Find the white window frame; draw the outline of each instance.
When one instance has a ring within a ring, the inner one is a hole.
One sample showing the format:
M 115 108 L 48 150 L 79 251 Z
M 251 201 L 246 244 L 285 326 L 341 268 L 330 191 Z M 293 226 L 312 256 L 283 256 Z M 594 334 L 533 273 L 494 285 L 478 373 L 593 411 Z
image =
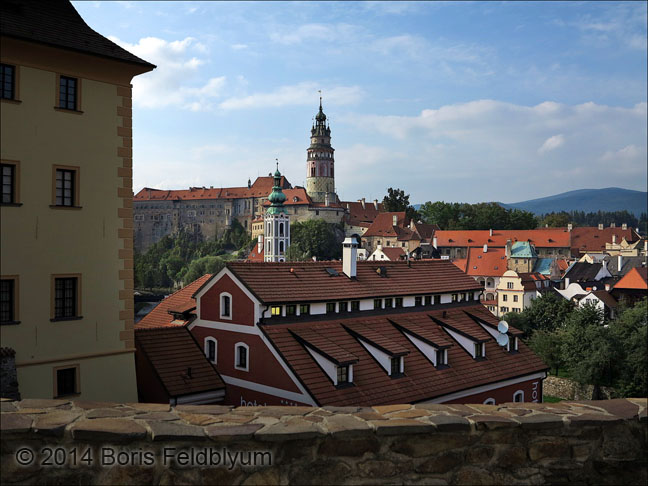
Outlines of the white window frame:
M 487 398 L 483 403 L 483 404 L 488 405 L 496 405 L 496 403 L 495 399 L 491 397 L 492 398 Z
M 219 296 L 219 314 L 221 319 L 231 320 L 232 319 L 233 307 L 233 301 L 232 296 L 230 293 L 226 292 L 221 292 Z M 223 312 L 223 303 L 224 297 L 228 297 L 229 299 L 229 315 L 224 315 Z
M 249 371 L 250 359 L 249 346 L 242 342 L 238 342 L 235 344 L 234 363 L 234 368 L 238 370 L 245 371 Z M 240 346 L 246 349 L 246 366 L 244 367 L 238 365 L 238 356 L 239 350 Z
M 524 391 L 522 390 L 517 390 L 513 395 L 513 402 L 516 402 L 516 396 L 521 395 L 521 400 L 517 403 L 523 403 L 524 401 Z
M 204 339 L 204 352 L 206 357 L 211 363 L 216 364 L 217 362 L 218 352 L 217 341 L 214 337 L 209 336 Z M 209 341 L 210 342 L 214 342 L 215 353 L 214 354 L 214 359 L 213 361 L 209 359 L 208 346 Z

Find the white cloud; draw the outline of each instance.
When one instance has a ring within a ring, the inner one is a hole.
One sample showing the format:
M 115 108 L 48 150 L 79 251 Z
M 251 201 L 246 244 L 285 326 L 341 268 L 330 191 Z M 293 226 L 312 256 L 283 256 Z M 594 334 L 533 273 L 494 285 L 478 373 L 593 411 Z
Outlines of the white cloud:
M 557 134 L 559 135 L 554 135 L 546 139 L 542 146 L 538 150 L 539 153 L 542 153 L 554 150 L 560 147 L 564 144 L 565 140 L 564 136 L 561 134 Z
M 229 98 L 220 103 L 220 108 L 227 110 L 254 108 L 279 107 L 294 105 L 311 105 L 318 95 L 318 89 L 322 88 L 321 84 L 313 82 L 303 82 L 298 84 L 280 87 L 271 92 L 263 93 L 256 93 L 246 96 Z M 359 86 L 337 86 L 328 89 L 324 87 L 323 91 L 327 104 L 334 105 L 348 105 L 360 101 L 364 96 L 364 92 Z
M 111 40 L 139 57 L 157 65 L 156 69 L 151 72 L 133 78 L 133 99 L 136 106 L 147 108 L 158 108 L 172 106 L 195 111 L 212 109 L 212 101 L 221 96 L 226 80 L 224 76 L 210 78 L 200 86 L 191 86 L 187 84 L 193 80 L 200 77 L 200 69 L 207 61 L 196 56 L 207 52 L 206 46 L 190 36 L 181 40 L 169 41 L 155 37 L 141 38 L 137 44 L 130 44 L 115 37 L 110 37 Z
M 333 24 L 310 23 L 297 26 L 283 26 L 274 31 L 269 34 L 271 40 L 278 43 L 286 45 L 293 45 L 308 42 L 325 41 L 329 43 L 332 41 L 338 42 L 342 41 L 345 42 L 357 36 L 359 30 L 358 26 L 343 23 Z

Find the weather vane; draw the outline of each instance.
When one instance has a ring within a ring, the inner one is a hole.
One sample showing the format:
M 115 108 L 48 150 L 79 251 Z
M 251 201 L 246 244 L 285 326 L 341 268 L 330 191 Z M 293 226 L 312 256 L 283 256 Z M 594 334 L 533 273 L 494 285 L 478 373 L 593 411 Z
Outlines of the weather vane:
M 274 159 L 276 160 L 276 167 L 278 171 L 278 165 L 279 161 L 278 163 L 278 158 Z

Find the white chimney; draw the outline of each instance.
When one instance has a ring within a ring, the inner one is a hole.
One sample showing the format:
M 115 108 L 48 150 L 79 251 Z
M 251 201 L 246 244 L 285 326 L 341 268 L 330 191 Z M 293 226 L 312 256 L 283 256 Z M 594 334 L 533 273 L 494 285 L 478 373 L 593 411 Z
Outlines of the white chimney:
M 264 246 L 264 235 L 262 234 L 258 236 L 257 251 L 259 253 L 263 250 Z
M 571 232 L 573 228 L 573 224 L 572 223 L 568 223 L 567 228 L 568 232 Z
M 623 257 L 620 253 L 618 256 L 617 267 L 617 271 L 620 275 L 621 273 L 623 262 Z
M 616 236 L 614 233 L 612 236 L 612 244 L 616 244 Z
M 438 241 L 437 236 L 434 236 L 432 241 L 432 245 L 435 249 L 438 248 Z
M 356 278 L 357 256 L 357 252 L 358 244 L 357 240 L 353 237 L 347 237 L 343 242 L 343 272 L 347 277 L 352 278 Z
M 489 236 L 491 236 L 492 238 L 493 234 L 493 229 L 490 229 L 489 232 Z
M 363 210 L 366 209 L 366 202 L 364 196 L 361 200 Z
M 616 226 L 614 222 L 610 224 L 611 229 L 612 228 L 615 228 Z
M 483 253 L 487 253 L 488 251 L 488 246 L 489 245 L 485 244 L 483 246 Z
M 598 224 L 598 229 L 601 230 L 605 229 L 604 228 L 604 225 L 601 223 Z
M 394 215 L 392 216 L 393 226 L 397 226 L 398 219 L 397 215 Z
M 622 226 L 622 230 L 627 230 L 627 223 L 623 223 Z
M 373 204 L 374 202 L 374 207 L 377 212 L 378 209 L 378 200 L 376 199 L 374 199 Z

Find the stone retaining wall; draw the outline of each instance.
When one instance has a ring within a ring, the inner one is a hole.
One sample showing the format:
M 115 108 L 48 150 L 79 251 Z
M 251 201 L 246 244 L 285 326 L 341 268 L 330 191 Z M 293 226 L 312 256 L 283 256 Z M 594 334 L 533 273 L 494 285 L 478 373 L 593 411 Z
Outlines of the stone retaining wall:
M 566 400 L 590 400 L 593 395 L 593 385 L 582 385 L 570 379 L 553 376 L 547 376 L 543 382 L 543 392 L 545 395 L 552 396 Z M 613 388 L 601 387 L 600 390 L 602 394 L 599 398 L 605 397 L 609 399 L 613 396 L 614 392 Z
M 3 484 L 424 484 L 646 484 L 647 431 L 646 398 L 548 404 L 520 403 L 500 405 L 395 405 L 367 408 L 345 407 L 286 407 L 170 406 L 161 404 L 123 404 L 29 399 L 18 402 L 2 400 L 1 480 Z

